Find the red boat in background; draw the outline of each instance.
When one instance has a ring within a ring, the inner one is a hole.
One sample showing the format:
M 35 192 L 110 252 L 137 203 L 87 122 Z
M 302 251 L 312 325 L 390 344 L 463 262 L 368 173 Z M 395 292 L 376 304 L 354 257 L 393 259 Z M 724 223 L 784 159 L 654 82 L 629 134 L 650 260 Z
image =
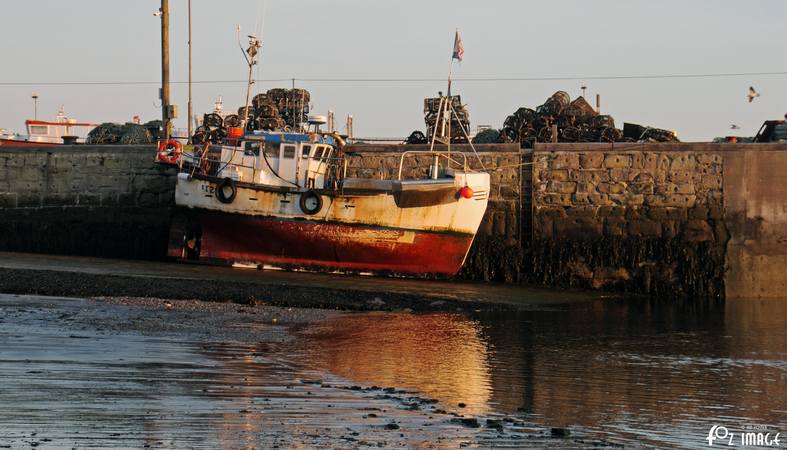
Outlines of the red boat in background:
M 0 129 L 0 146 L 52 146 L 77 143 L 80 140 L 84 140 L 84 135 L 97 125 L 92 123 L 81 123 L 67 117 L 62 107 L 53 121 L 45 121 L 33 119 L 29 119 L 25 121 L 27 135 L 7 133 L 5 129 Z M 78 133 L 74 128 L 84 128 L 84 132 Z

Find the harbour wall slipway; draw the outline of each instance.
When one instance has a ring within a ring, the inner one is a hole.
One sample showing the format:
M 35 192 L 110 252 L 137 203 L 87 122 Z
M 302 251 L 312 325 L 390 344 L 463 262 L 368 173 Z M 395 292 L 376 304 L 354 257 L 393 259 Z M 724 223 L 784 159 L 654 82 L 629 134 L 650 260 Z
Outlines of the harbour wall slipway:
M 787 288 L 787 180 L 787 145 L 783 144 L 538 144 L 534 150 L 520 150 L 516 144 L 477 145 L 478 155 L 468 157 L 469 166 L 490 171 L 492 184 L 488 210 L 460 277 L 464 279 L 601 289 L 670 297 L 710 298 L 731 297 L 780 297 Z M 82 146 L 3 148 L 0 154 L 0 250 L 84 255 L 158 260 L 165 257 L 169 223 L 174 200 L 175 168 L 154 164 L 152 146 Z M 427 146 L 354 145 L 347 147 L 349 174 L 387 178 L 396 177 L 402 150 L 427 150 Z M 404 178 L 424 171 L 432 159 L 424 154 L 405 157 Z M 468 147 L 454 146 L 455 151 L 471 151 Z

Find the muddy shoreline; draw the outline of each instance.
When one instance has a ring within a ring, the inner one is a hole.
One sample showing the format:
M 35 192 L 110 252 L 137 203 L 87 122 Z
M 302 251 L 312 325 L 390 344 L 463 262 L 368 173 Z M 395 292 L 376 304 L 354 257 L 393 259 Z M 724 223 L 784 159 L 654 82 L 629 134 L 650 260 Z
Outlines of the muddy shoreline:
M 497 303 L 452 300 L 437 296 L 417 295 L 387 291 L 363 291 L 347 289 L 255 283 L 238 283 L 234 281 L 182 279 L 173 278 L 161 279 L 114 275 L 102 275 L 44 270 L 0 269 L 0 292 L 10 294 L 74 297 L 117 297 L 122 296 L 159 298 L 177 300 L 195 300 L 219 302 L 232 302 L 240 304 L 329 309 L 355 311 L 399 311 L 403 310 L 424 311 L 497 310 L 515 309 L 514 305 Z
M 200 265 L 67 256 L 0 252 L 0 293 L 77 297 L 144 297 L 211 301 L 356 311 L 463 311 L 538 310 L 564 304 L 604 298 L 604 294 L 579 291 L 546 289 L 541 287 L 412 279 L 317 273 L 261 270 Z
M 0 337 L 2 366 L 0 400 L 0 447 L 31 447 L 248 448 L 329 447 L 334 448 L 454 448 L 459 447 L 548 448 L 603 447 L 613 445 L 577 430 L 555 429 L 528 422 L 525 415 L 463 415 L 462 405 L 446 405 L 435 399 L 391 386 L 356 386 L 337 376 L 310 367 L 309 358 L 298 352 L 299 329 L 348 314 L 329 310 L 123 297 L 83 299 L 0 294 Z

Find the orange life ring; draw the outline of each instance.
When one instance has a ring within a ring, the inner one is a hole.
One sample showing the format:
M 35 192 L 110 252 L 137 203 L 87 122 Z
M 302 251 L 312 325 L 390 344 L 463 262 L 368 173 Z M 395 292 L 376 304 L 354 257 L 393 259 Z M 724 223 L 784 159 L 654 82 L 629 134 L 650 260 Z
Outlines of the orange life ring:
M 161 141 L 159 144 L 157 157 L 159 162 L 170 164 L 177 164 L 182 152 L 182 146 L 180 142 L 174 139 L 171 139 L 167 141 Z

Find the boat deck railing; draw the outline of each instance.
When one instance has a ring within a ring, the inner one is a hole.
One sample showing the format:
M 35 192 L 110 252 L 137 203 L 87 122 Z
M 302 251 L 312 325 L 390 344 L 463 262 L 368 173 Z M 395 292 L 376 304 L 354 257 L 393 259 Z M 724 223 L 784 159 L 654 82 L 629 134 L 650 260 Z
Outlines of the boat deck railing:
M 255 180 L 259 170 L 265 170 L 279 176 L 273 168 L 268 165 L 272 163 L 263 155 L 259 155 L 237 146 L 237 152 L 245 156 L 255 157 L 250 161 L 244 158 L 239 158 L 234 155 L 228 161 L 221 158 L 223 146 L 219 145 L 209 145 L 193 152 L 183 152 L 183 156 L 179 162 L 181 172 L 192 174 L 198 173 L 209 176 L 217 176 L 227 169 L 244 169 L 251 170 Z M 431 160 L 427 177 L 435 180 L 439 178 L 441 164 L 447 167 L 454 167 L 471 173 L 468 163 L 468 156 L 466 152 L 457 152 L 426 150 L 407 150 L 400 154 L 397 168 L 395 174 L 395 180 L 402 181 L 407 159 L 422 156 L 428 156 Z M 361 167 L 349 167 L 349 162 L 347 158 L 334 156 L 316 158 L 311 156 L 301 158 L 298 162 L 298 178 L 289 182 L 300 187 L 305 187 L 299 178 L 304 172 L 302 167 L 310 168 L 314 161 L 319 163 L 316 173 L 324 176 L 326 188 L 339 182 L 347 177 L 348 169 L 361 169 Z M 380 171 L 380 179 L 384 179 L 384 171 Z
M 465 172 L 468 172 L 467 155 L 463 152 L 454 152 L 427 150 L 421 151 L 409 150 L 401 153 L 397 175 L 397 180 L 401 180 L 403 171 L 405 158 L 408 156 L 429 155 L 433 157 L 433 161 L 431 165 L 430 174 L 432 179 L 437 179 L 439 174 L 439 168 L 441 160 L 444 160 L 449 168 L 453 162 L 458 167 L 462 167 Z M 461 163 L 452 157 L 457 155 L 461 157 Z

